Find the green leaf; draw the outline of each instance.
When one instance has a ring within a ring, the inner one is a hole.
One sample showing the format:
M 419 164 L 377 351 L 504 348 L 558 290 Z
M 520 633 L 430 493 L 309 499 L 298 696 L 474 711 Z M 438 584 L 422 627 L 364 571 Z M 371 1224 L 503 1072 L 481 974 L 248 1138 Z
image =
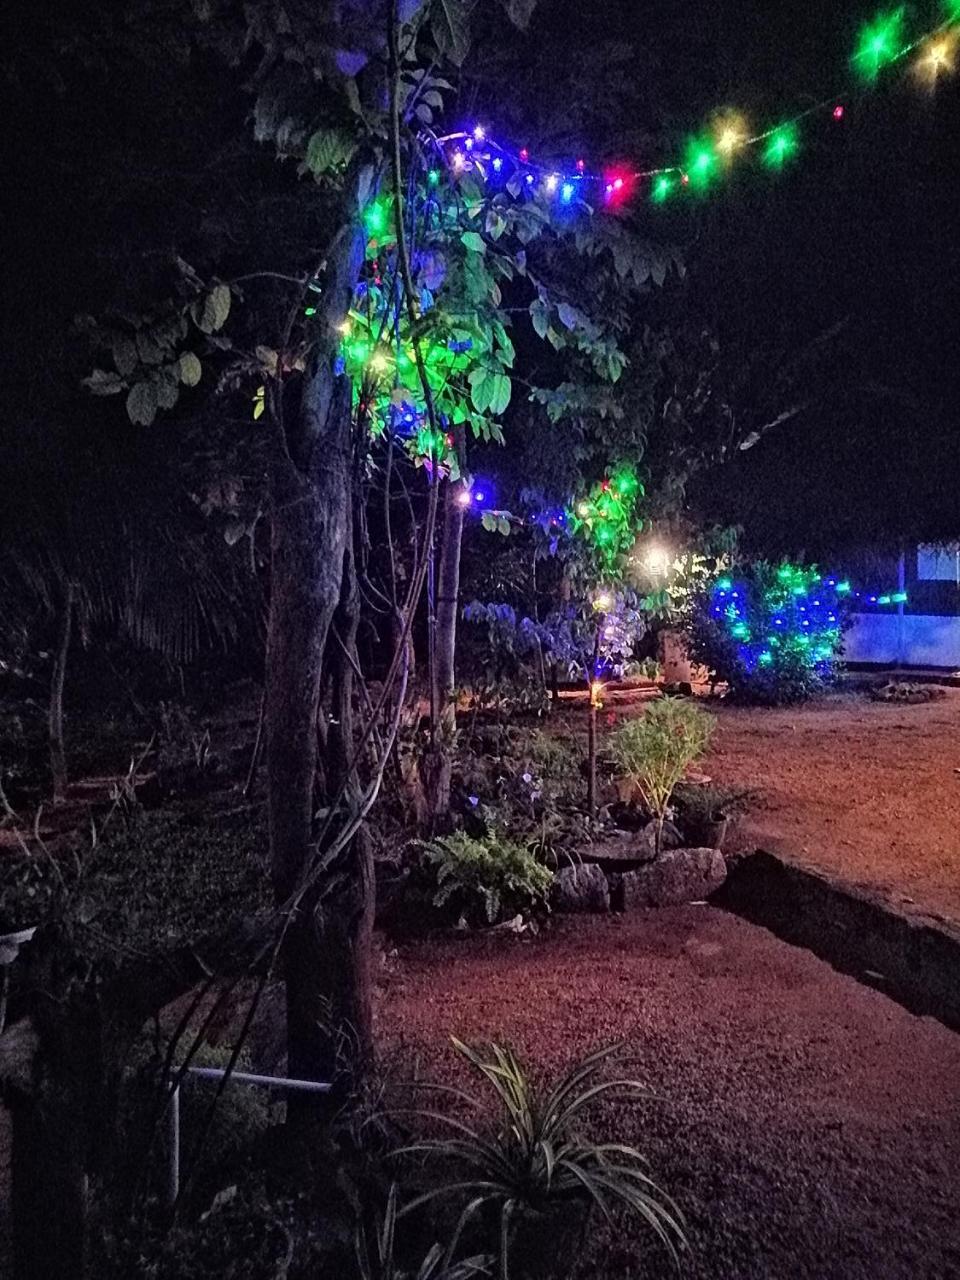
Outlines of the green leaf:
M 202 375 L 202 369 L 201 362 L 193 352 L 183 352 L 179 358 L 178 364 L 180 381 L 188 387 L 195 387 L 199 382 Z
M 461 236 L 461 241 L 468 250 L 479 253 L 485 253 L 486 249 L 486 245 L 481 235 L 475 231 L 466 231 Z
M 126 409 L 131 422 L 135 424 L 147 426 L 151 425 L 154 420 L 158 405 L 154 383 L 147 381 L 136 382 L 129 392 L 126 401 Z
M 217 284 L 201 299 L 196 300 L 191 307 L 191 312 L 198 327 L 204 333 L 211 334 L 222 328 L 229 315 L 231 303 L 231 294 L 228 286 L 224 284 Z
M 535 299 L 530 306 L 531 319 L 535 331 L 542 340 L 546 337 L 549 326 L 549 307 L 540 299 Z
M 504 7 L 511 22 L 521 30 L 526 30 L 529 24 L 538 0 L 503 0 Z
M 155 335 L 150 329 L 138 331 L 136 338 L 136 349 L 140 359 L 144 363 L 150 365 L 156 365 L 161 363 L 166 353 L 165 348 L 157 339 Z
M 558 316 L 563 325 L 568 329 L 572 330 L 577 327 L 580 317 L 576 309 L 568 303 L 564 302 L 559 304 L 558 309 Z
M 490 378 L 492 388 L 489 401 L 489 409 L 491 413 L 498 414 L 503 412 L 508 406 L 511 396 L 511 379 L 503 373 L 495 373 Z
M 132 339 L 124 335 L 120 335 L 113 340 L 112 351 L 114 363 L 120 375 L 125 378 L 133 372 L 138 362 L 138 354 L 136 345 Z
M 487 213 L 485 223 L 485 229 L 488 236 L 495 241 L 501 237 L 506 227 L 506 221 L 497 209 L 491 207 Z
M 126 385 L 123 379 L 115 372 L 95 368 L 90 375 L 82 380 L 82 385 L 86 386 L 94 395 L 105 396 L 119 393 Z
M 435 0 L 431 15 L 433 33 L 441 50 L 458 66 L 462 64 L 468 52 L 470 40 L 469 29 L 469 7 L 466 0 Z
M 496 532 L 498 525 L 498 518 L 495 513 L 488 511 L 483 511 L 481 518 L 481 524 L 484 529 L 491 532 Z
M 179 362 L 159 369 L 152 379 L 154 386 L 157 408 L 172 409 L 176 404 L 179 394 Z
M 315 175 L 319 176 L 349 162 L 356 149 L 356 144 L 352 137 L 344 130 L 336 128 L 318 130 L 312 134 L 307 143 L 305 159 L 306 167 Z
M 497 531 L 501 533 L 504 536 L 509 536 L 511 532 L 511 525 L 509 519 L 506 517 L 501 515 L 497 517 Z
M 493 382 L 488 370 L 484 368 L 478 368 L 471 371 L 468 378 L 471 389 L 471 402 L 478 413 L 485 413 L 489 408 L 494 389 Z

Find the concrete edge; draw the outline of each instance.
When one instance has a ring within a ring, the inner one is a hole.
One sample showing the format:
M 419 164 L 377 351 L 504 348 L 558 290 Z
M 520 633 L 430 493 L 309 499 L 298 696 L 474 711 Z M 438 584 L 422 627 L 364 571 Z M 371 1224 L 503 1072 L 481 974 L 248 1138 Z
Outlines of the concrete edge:
M 784 941 L 807 949 L 839 970 L 883 992 L 917 1015 L 934 1017 L 952 1029 L 960 1032 L 960 930 L 934 919 L 905 911 L 867 890 L 847 884 L 763 850 L 729 858 L 727 882 L 711 897 L 711 903 L 770 930 Z

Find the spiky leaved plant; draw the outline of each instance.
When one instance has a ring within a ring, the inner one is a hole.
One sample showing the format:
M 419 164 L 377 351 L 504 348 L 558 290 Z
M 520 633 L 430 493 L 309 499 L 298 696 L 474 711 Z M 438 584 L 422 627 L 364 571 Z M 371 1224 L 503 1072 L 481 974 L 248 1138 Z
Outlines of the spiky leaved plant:
M 403 1149 L 451 1166 L 443 1184 L 413 1199 L 401 1210 L 404 1214 L 436 1198 L 455 1195 L 466 1199 L 450 1246 L 453 1250 L 467 1225 L 493 1210 L 497 1223 L 496 1253 L 500 1280 L 510 1280 L 513 1254 L 522 1251 L 523 1228 L 540 1221 L 559 1241 L 574 1209 L 582 1210 L 582 1230 L 595 1209 L 612 1224 L 612 1209 L 619 1207 L 653 1230 L 675 1264 L 686 1241 L 682 1216 L 673 1201 L 648 1175 L 646 1158 L 634 1147 L 617 1143 L 596 1143 L 580 1135 L 577 1125 L 587 1105 L 607 1095 L 649 1096 L 640 1082 L 627 1079 L 598 1080 L 598 1071 L 620 1047 L 614 1044 L 586 1057 L 549 1090 L 538 1090 L 511 1049 L 492 1044 L 487 1057 L 453 1037 L 454 1047 L 493 1091 L 500 1108 L 500 1122 L 491 1133 L 438 1111 L 422 1111 L 422 1116 L 450 1130 L 450 1136 L 422 1140 Z M 443 1088 L 475 1114 L 485 1109 L 484 1099 L 462 1090 Z

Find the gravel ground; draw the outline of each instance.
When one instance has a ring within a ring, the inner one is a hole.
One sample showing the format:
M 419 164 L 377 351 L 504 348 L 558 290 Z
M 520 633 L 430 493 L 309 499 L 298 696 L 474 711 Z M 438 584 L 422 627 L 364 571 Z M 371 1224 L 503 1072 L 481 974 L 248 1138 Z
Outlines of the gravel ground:
M 915 706 L 884 705 L 851 694 L 804 708 L 771 710 L 720 706 L 714 746 L 704 767 L 718 783 L 751 788 L 757 795 L 738 833 L 743 848 L 762 845 L 849 881 L 861 883 L 927 913 L 960 923 L 960 690 L 950 689 L 942 700 Z
M 390 966 L 379 1012 L 380 1034 L 404 1062 L 446 1081 L 459 1069 L 445 1039 L 452 1033 L 475 1043 L 495 1039 L 511 1043 L 537 1073 L 555 1074 L 602 1043 L 625 1039 L 632 1073 L 648 1083 L 660 1100 L 598 1108 L 597 1127 L 604 1136 L 635 1144 L 649 1154 L 655 1176 L 680 1202 L 690 1226 L 692 1248 L 683 1272 L 689 1280 L 929 1280 L 960 1276 L 960 1038 L 931 1020 L 915 1018 L 890 1001 L 760 929 L 709 907 L 689 907 L 621 917 L 567 919 L 535 941 L 476 939 L 407 946 Z M 669 1266 L 640 1239 L 618 1242 L 599 1232 L 580 1276 L 609 1280 L 669 1275 Z

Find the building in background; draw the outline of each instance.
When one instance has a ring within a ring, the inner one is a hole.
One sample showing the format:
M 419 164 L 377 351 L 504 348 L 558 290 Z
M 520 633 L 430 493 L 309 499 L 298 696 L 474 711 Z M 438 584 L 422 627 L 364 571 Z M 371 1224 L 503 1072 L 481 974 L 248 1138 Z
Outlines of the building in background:
M 923 667 L 954 671 L 960 670 L 960 540 L 913 546 L 900 554 L 866 553 L 845 558 L 845 569 L 860 590 L 854 600 L 851 626 L 845 637 L 845 658 L 849 664 L 916 668 Z M 892 606 L 881 601 L 905 594 L 907 599 Z

